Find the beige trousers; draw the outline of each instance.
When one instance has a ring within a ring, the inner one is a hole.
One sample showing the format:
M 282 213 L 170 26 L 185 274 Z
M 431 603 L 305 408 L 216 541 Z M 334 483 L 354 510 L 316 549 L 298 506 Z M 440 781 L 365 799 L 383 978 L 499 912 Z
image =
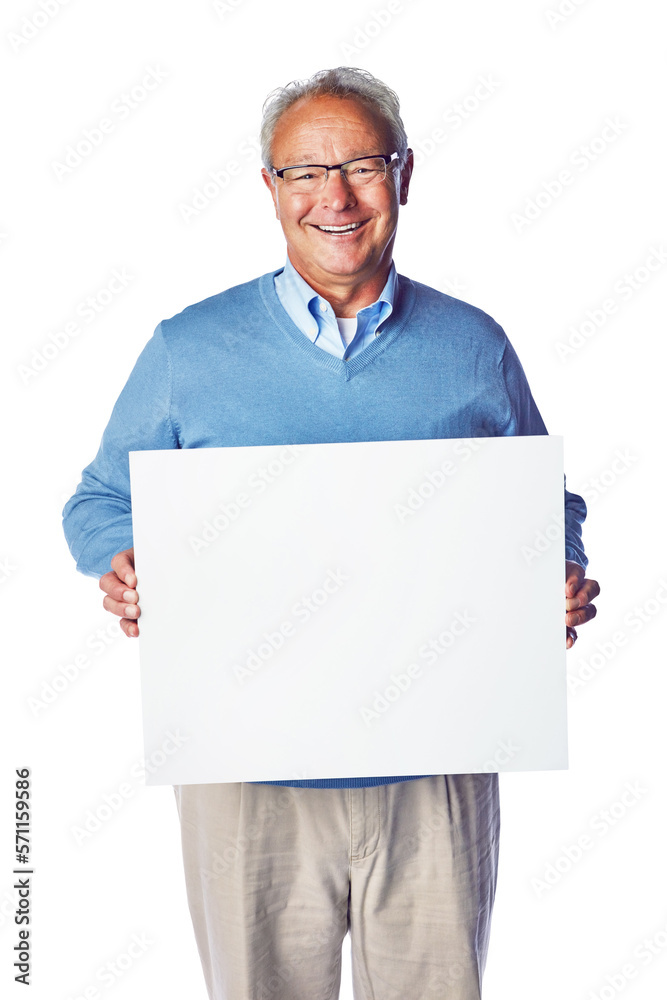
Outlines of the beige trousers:
M 322 789 L 236 783 L 175 786 L 180 818 L 187 894 L 210 1000 L 334 1000 L 339 996 L 342 941 L 350 931 L 354 1000 L 479 1000 L 497 877 L 499 830 L 498 774 L 438 775 L 362 789 Z

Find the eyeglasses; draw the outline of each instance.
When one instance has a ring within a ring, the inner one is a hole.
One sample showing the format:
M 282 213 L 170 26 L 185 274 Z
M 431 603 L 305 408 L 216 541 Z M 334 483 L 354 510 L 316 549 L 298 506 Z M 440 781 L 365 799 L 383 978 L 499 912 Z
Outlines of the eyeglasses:
M 397 161 L 398 154 L 394 153 L 390 155 L 380 154 L 368 157 L 355 158 L 336 165 L 311 164 L 285 167 L 277 170 L 273 167 L 273 173 L 287 183 L 289 191 L 300 192 L 312 192 L 325 187 L 329 171 L 338 169 L 349 185 L 356 187 L 378 184 L 385 179 L 388 166 Z

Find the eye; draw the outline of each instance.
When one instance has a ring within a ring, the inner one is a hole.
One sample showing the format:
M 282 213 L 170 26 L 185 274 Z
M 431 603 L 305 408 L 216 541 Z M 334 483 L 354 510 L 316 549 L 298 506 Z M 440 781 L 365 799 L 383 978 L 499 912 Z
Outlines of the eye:
M 320 180 L 324 173 L 324 169 L 311 165 L 304 165 L 298 167 L 290 168 L 286 168 L 283 174 L 284 180 L 295 183 L 300 186 L 305 185 L 311 185 Z

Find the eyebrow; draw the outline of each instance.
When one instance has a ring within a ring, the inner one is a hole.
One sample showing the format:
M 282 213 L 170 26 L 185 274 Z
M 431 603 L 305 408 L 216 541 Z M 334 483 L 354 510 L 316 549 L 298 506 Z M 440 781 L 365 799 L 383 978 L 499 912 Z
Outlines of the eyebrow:
M 317 154 L 312 154 L 305 153 L 301 159 L 291 159 L 289 163 L 296 165 L 301 165 L 318 164 L 322 162 L 317 159 Z M 355 152 L 348 156 L 346 156 L 342 162 L 371 155 L 374 155 L 366 150 L 359 152 Z

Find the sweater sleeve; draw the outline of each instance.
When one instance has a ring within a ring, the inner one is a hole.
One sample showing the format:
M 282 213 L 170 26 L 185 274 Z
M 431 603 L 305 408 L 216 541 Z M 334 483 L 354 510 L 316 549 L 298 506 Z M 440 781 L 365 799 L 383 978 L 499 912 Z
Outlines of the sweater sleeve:
M 536 435 L 549 433 L 532 396 L 526 377 L 517 355 L 509 341 L 506 340 L 500 366 L 509 401 L 510 413 L 508 423 L 503 433 L 507 435 Z M 565 558 L 578 563 L 585 570 L 588 564 L 588 559 L 585 553 L 582 538 L 582 525 L 587 515 L 586 504 L 582 497 L 567 490 L 564 476 L 564 515 L 565 537 Z
M 98 578 L 111 569 L 110 562 L 114 555 L 133 545 L 130 490 L 129 451 L 179 448 L 179 441 L 170 416 L 171 390 L 171 366 L 160 323 L 139 357 L 114 407 L 95 459 L 82 471 L 81 482 L 63 510 L 63 526 L 67 542 L 80 573 Z

